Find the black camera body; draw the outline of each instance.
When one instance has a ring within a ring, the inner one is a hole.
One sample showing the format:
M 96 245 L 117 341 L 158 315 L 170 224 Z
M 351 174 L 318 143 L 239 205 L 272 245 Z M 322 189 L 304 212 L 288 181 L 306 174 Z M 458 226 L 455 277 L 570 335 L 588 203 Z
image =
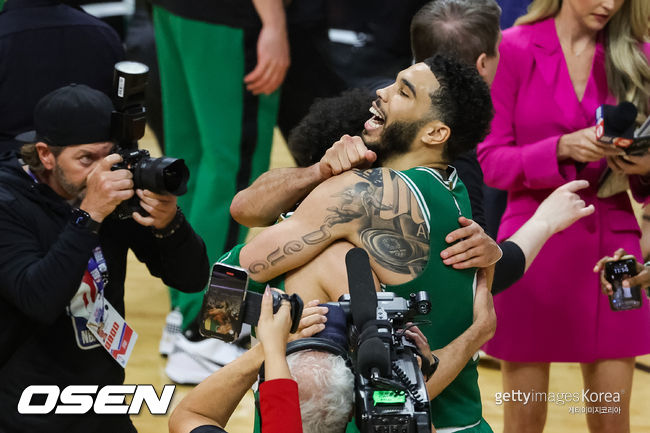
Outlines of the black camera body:
M 164 194 L 183 195 L 187 190 L 187 182 L 189 178 L 189 171 L 183 160 L 168 157 L 152 158 L 147 150 L 139 150 L 137 141 L 144 136 L 146 123 L 145 90 L 149 70 L 147 66 L 137 62 L 123 61 L 115 64 L 113 87 L 113 102 L 115 109 L 111 118 L 111 138 L 115 145 L 113 152 L 122 156 L 123 162 L 113 165 L 112 170 L 127 169 L 133 173 L 134 189 L 147 189 L 155 193 Z M 135 195 L 130 199 L 125 201 L 116 208 L 114 215 L 120 219 L 129 219 L 135 210 L 145 217 L 149 214 L 139 205 L 139 198 Z
M 377 302 L 376 319 L 361 325 L 360 333 L 356 339 L 355 400 L 355 415 L 357 425 L 361 433 L 388 432 L 420 433 L 431 431 L 431 421 L 426 381 L 418 364 L 416 347 L 403 336 L 402 328 L 418 316 L 429 314 L 431 307 L 428 294 L 423 291 L 416 293 L 411 293 L 409 299 L 401 298 L 390 292 L 376 292 Z M 345 311 L 351 295 L 344 295 L 338 303 Z
M 636 260 L 633 256 L 624 256 L 622 259 L 605 263 L 605 278 L 612 286 L 614 293 L 609 297 L 611 309 L 615 311 L 621 311 L 640 308 L 642 304 L 642 291 L 640 286 L 633 286 L 628 288 L 622 287 L 622 281 L 633 276 L 637 275 Z

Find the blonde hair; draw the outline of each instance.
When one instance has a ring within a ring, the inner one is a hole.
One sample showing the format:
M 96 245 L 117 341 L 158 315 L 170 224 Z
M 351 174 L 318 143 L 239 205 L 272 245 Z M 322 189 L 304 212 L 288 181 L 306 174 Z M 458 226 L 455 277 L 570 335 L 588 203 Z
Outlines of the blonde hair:
M 641 44 L 646 41 L 648 29 L 648 18 L 650 14 L 650 0 L 625 0 L 621 8 L 612 18 L 605 28 L 606 34 L 606 69 L 608 85 L 611 93 L 620 101 L 630 101 L 639 109 L 639 116 L 637 120 L 641 121 L 649 115 L 650 87 L 650 68 L 646 57 L 641 48 Z M 563 0 L 534 0 L 530 5 L 526 14 L 516 20 L 515 25 L 522 25 L 536 22 L 555 15 L 559 12 Z

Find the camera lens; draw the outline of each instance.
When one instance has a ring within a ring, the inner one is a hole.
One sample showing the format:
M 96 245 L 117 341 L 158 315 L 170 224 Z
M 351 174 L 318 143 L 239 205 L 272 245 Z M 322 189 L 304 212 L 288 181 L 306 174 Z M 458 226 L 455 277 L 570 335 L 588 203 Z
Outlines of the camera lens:
M 133 177 L 135 188 L 146 189 L 159 194 L 169 193 L 177 196 L 182 195 L 187 192 L 187 184 L 189 177 L 189 171 L 183 160 L 169 157 L 163 157 L 159 158 L 144 158 L 137 163 L 133 170 Z

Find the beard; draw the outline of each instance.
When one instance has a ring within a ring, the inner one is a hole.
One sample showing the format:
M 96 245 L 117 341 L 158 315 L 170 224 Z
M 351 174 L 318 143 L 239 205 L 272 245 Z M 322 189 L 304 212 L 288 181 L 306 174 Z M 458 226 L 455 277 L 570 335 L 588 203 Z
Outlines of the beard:
M 380 167 L 388 160 L 393 157 L 407 153 L 421 128 L 426 123 L 425 119 L 412 122 L 398 121 L 385 126 L 378 141 L 374 143 L 366 142 L 366 146 L 377 154 L 377 159 L 373 165 L 375 167 Z
M 85 195 L 85 187 L 86 189 L 85 181 L 80 184 L 75 184 L 69 181 L 65 175 L 64 171 L 61 168 L 57 163 L 54 168 L 53 173 L 54 178 L 61 188 L 67 194 L 75 199 L 82 200 Z

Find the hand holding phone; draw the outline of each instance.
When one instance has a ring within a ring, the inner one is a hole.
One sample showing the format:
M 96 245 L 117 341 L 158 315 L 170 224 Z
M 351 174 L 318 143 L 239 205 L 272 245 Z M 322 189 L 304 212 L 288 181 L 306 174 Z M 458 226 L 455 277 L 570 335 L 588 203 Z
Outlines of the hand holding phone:
M 199 332 L 206 337 L 217 338 L 227 342 L 231 342 L 238 338 L 243 322 L 256 327 L 260 315 L 262 295 L 258 293 L 248 291 L 248 274 L 245 269 L 220 263 L 216 263 L 213 267 L 208 286 L 205 293 L 201 310 Z M 273 310 L 274 315 L 278 310 L 283 299 L 289 301 L 291 308 L 291 317 L 292 321 L 291 332 L 295 333 L 298 328 L 303 308 L 303 303 L 299 296 L 295 294 L 289 295 L 271 290 Z
M 637 262 L 634 256 L 627 255 L 618 260 L 605 262 L 605 278 L 611 285 L 614 293 L 609 296 L 611 310 L 619 311 L 640 308 L 642 303 L 641 286 L 623 286 L 623 281 L 637 275 Z

